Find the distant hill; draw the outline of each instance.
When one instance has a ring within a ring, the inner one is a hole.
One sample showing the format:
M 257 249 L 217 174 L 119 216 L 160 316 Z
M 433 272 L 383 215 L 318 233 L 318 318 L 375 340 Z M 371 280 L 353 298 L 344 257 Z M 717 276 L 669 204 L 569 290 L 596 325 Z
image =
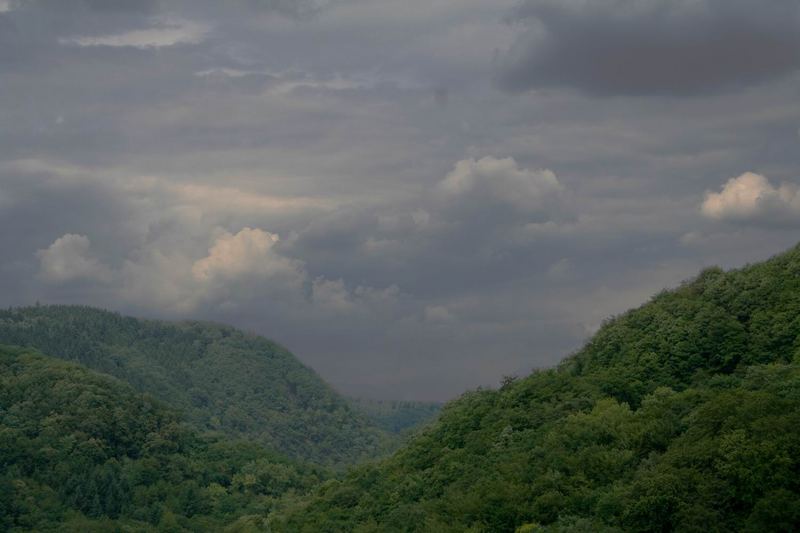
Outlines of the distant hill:
M 439 419 L 388 460 L 356 469 L 341 480 L 324 484 L 306 501 L 288 503 L 270 518 L 274 531 L 304 532 L 369 531 L 441 532 L 624 531 L 800 531 L 800 247 L 765 262 L 727 273 L 713 267 L 675 290 L 662 292 L 645 305 L 606 322 L 586 346 L 555 369 L 536 372 L 523 379 L 506 381 L 500 389 L 471 391 L 445 407 Z
M 357 398 L 351 398 L 350 403 L 357 410 L 365 414 L 372 424 L 381 429 L 394 434 L 406 432 L 428 422 L 438 416 L 443 404 L 435 402 L 380 400 Z
M 255 444 L 202 437 L 180 421 L 177 414 L 118 380 L 69 363 L 17 348 L 0 347 L 0 531 L 260 531 L 266 514 L 282 494 L 303 493 L 328 475 L 321 468 L 293 463 Z
M 269 340 L 222 325 L 198 322 L 168 322 L 137 319 L 98 309 L 80 306 L 38 306 L 0 311 L 0 344 L 28 346 L 54 357 L 79 363 L 93 370 L 111 375 L 179 410 L 200 429 L 222 431 L 231 436 L 247 437 L 295 458 L 331 465 L 348 463 L 376 455 L 387 446 L 386 436 L 311 370 L 298 361 L 288 350 Z

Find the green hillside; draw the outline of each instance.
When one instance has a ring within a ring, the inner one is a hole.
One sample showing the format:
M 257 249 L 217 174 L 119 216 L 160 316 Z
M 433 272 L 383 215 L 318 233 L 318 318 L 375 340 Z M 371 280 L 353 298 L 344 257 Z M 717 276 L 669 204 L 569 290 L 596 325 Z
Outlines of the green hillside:
M 441 410 L 443 404 L 434 402 L 403 401 L 385 400 L 376 400 L 360 398 L 350 398 L 351 405 L 357 410 L 365 414 L 372 424 L 381 429 L 394 434 L 410 431 L 428 422 L 436 417 Z
M 309 500 L 289 502 L 270 519 L 275 530 L 296 532 L 381 531 L 491 532 L 570 531 L 800 531 L 800 247 L 766 262 L 727 273 L 713 267 L 675 290 L 662 292 L 645 305 L 607 322 L 586 346 L 555 369 L 536 372 L 523 379 L 506 381 L 500 389 L 472 391 L 445 407 L 439 419 L 388 460 L 353 470 L 343 480 L 324 483 Z
M 0 531 L 223 531 L 253 531 L 280 495 L 305 491 L 325 478 L 325 472 L 316 467 L 294 464 L 254 444 L 202 437 L 178 420 L 178 415 L 115 379 L 75 365 L 17 348 L 0 347 Z
M 189 421 L 204 430 L 221 430 L 228 435 L 250 438 L 295 458 L 326 464 L 342 464 L 377 455 L 386 445 L 385 436 L 311 370 L 302 364 L 286 349 L 266 339 L 225 326 L 198 322 L 177 323 L 143 320 L 83 306 L 39 306 L 0 311 L 0 344 L 30 346 L 54 357 L 79 363 L 97 371 L 109 374 L 183 412 Z

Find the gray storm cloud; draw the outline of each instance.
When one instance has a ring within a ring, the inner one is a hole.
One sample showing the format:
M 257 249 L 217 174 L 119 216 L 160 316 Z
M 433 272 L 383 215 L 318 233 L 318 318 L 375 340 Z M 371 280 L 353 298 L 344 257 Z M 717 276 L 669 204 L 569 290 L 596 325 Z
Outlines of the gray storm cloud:
M 685 95 L 712 92 L 733 87 L 742 87 L 789 74 L 800 68 L 800 6 L 792 0 L 768 0 L 757 4 L 744 0 L 645 0 L 641 1 L 525 0 L 510 18 L 527 28 L 500 60 L 498 78 L 501 85 L 511 91 L 563 86 L 601 95 Z

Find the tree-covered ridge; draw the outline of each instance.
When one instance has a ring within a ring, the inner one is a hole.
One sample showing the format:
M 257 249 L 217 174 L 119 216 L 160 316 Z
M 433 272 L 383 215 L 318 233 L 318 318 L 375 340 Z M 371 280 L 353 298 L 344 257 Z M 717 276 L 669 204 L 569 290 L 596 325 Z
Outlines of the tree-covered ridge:
M 646 305 L 607 322 L 582 350 L 565 360 L 558 369 L 536 372 L 524 379 L 506 382 L 500 390 L 473 391 L 446 406 L 439 419 L 390 459 L 352 471 L 345 479 L 326 483 L 307 501 L 291 502 L 270 518 L 277 531 L 486 531 L 794 531 L 800 529 L 800 253 L 798 247 L 767 262 L 727 273 L 712 268 L 675 290 L 661 293 Z
M 0 531 L 221 531 L 227 527 L 236 532 L 261 523 L 279 495 L 306 491 L 326 477 L 324 470 L 292 463 L 256 444 L 200 436 L 159 403 L 111 377 L 95 373 L 77 365 L 29 352 L 25 349 L 0 347 Z
M 350 401 L 355 409 L 365 414 L 372 424 L 379 428 L 394 434 L 407 432 L 424 424 L 435 418 L 442 408 L 442 404 L 437 402 L 378 400 L 359 398 L 351 398 Z
M 221 325 L 197 322 L 176 323 L 138 319 L 84 306 L 38 306 L 0 311 L 0 343 L 32 347 L 54 357 L 80 363 L 94 370 L 112 375 L 180 410 L 198 427 L 250 438 L 293 457 L 328 464 L 340 464 L 375 455 L 386 446 L 385 437 L 316 374 L 301 363 L 286 349 L 264 338 Z
M 718 373 L 727 374 L 751 365 L 775 362 L 791 363 L 800 353 L 800 246 L 765 262 L 727 273 L 716 267 L 704 270 L 697 278 L 673 291 L 665 291 L 654 297 L 652 301 L 607 323 L 581 351 L 563 362 L 564 370 L 576 375 L 593 376 L 604 392 L 635 406 L 643 395 L 661 384 L 679 388 Z

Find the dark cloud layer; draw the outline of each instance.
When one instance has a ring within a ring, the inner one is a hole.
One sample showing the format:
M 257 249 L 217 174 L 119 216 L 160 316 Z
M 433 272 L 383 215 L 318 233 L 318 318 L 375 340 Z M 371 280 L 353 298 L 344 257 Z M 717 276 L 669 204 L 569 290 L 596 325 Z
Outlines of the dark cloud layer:
M 470 387 L 496 384 L 502 376 L 552 364 L 576 347 L 604 320 L 713 262 L 729 266 L 766 257 L 797 239 L 800 174 L 798 79 L 781 43 L 791 43 L 795 12 L 789 2 L 560 2 L 516 4 L 494 0 L 338 0 L 327 2 L 255 1 L 64 2 L 0 0 L 0 243 L 0 305 L 67 302 L 97 305 L 145 316 L 225 321 L 277 339 L 345 392 L 392 398 L 447 399 Z M 657 51 L 666 65 L 679 46 L 689 47 L 700 62 L 665 91 L 651 88 L 660 74 L 645 63 Z M 503 92 L 493 83 L 498 64 L 521 76 L 514 88 L 569 86 L 583 90 Z M 734 31 L 741 61 L 700 68 L 723 51 L 705 32 L 729 47 Z M 549 74 L 528 77 L 532 50 Z M 586 74 L 578 47 L 598 63 Z M 620 48 L 632 57 L 608 73 Z M 649 98 L 653 94 L 691 94 L 692 98 Z M 521 24 L 503 23 L 510 12 Z M 758 36 L 767 27 L 772 41 Z
M 655 0 L 633 1 L 603 0 L 591 2 L 580 0 L 526 0 L 510 18 L 528 27 L 500 61 L 499 83 L 505 88 L 515 90 L 564 86 L 599 95 L 688 95 L 741 87 L 786 75 L 800 68 L 800 5 L 793 0 L 771 0 L 755 3 L 745 0 Z

